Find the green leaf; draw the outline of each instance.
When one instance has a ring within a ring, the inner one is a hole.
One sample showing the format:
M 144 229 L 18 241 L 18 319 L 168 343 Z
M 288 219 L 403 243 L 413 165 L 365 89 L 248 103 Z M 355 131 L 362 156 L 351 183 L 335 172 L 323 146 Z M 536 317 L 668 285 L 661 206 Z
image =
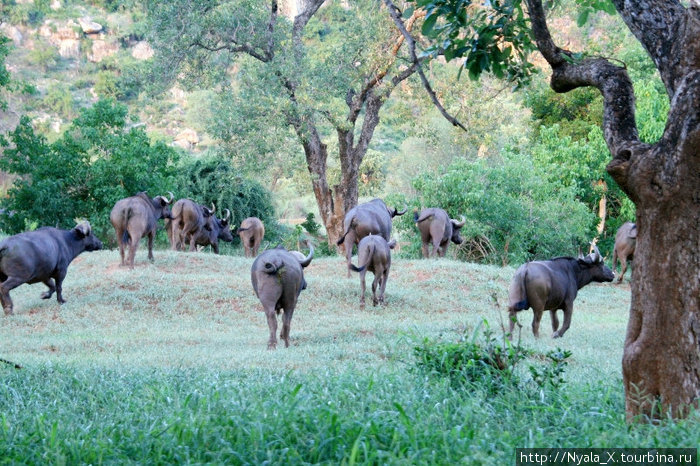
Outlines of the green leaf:
M 415 8 L 414 7 L 410 7 L 403 11 L 402 17 L 405 18 L 410 18 L 413 13 L 415 10 Z
M 425 20 L 422 27 L 422 34 L 428 36 L 432 34 L 438 16 L 434 14 L 430 15 L 428 15 Z
M 577 25 L 580 27 L 584 25 L 587 21 L 590 12 L 589 8 L 584 8 L 579 14 L 578 18 L 577 19 Z

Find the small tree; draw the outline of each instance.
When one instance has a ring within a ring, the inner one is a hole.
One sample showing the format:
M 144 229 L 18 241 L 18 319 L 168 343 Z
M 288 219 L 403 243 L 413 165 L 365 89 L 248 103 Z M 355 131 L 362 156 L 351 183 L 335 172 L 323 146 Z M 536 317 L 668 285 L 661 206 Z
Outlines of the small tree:
M 175 150 L 161 143 L 152 144 L 143 128 L 127 128 L 127 108 L 109 101 L 99 101 L 92 107 L 83 111 L 59 140 L 49 145 L 41 135 L 35 134 L 28 117 L 23 117 L 16 129 L 9 134 L 9 141 L 0 160 L 0 169 L 18 176 L 2 205 L 5 210 L 0 219 L 0 224 L 5 231 L 16 234 L 32 225 L 58 226 L 65 228 L 73 227 L 77 218 L 89 219 L 98 237 L 110 244 L 115 244 L 109 214 L 116 200 L 147 190 L 153 196 L 173 189 L 177 157 Z

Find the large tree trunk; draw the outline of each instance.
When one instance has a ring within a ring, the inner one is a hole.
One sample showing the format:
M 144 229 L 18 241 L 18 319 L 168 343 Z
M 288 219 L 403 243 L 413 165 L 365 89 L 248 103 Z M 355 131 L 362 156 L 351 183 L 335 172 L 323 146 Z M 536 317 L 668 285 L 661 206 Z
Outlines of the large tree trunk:
M 686 414 L 689 406 L 697 406 L 700 389 L 700 104 L 700 79 L 696 79 L 684 98 L 678 97 L 669 116 L 668 128 L 664 140 L 631 160 L 626 179 L 637 208 L 637 244 L 634 259 L 631 306 L 622 364 L 627 416 L 630 421 L 641 414 L 652 418 L 669 414 L 678 418 Z M 619 175 L 613 162 L 610 173 Z M 673 162 L 658 165 L 665 159 Z
M 625 69 L 598 57 L 577 62 L 566 58 L 572 54 L 555 45 L 548 31 L 541 0 L 527 0 L 533 32 L 539 49 L 552 68 L 551 87 L 558 92 L 566 92 L 580 86 L 594 86 L 600 90 L 604 99 L 603 133 L 613 158 L 606 169 L 636 205 L 638 234 L 634 260 L 631 307 L 622 363 L 627 420 L 652 419 L 670 414 L 676 418 L 685 415 L 691 407 L 697 407 L 700 394 L 700 0 L 692 0 L 688 9 L 676 1 L 650 0 L 643 2 L 612 0 L 624 21 L 653 59 L 672 103 L 663 137 L 654 145 L 642 143 L 639 139 L 635 120 L 635 102 L 632 84 Z

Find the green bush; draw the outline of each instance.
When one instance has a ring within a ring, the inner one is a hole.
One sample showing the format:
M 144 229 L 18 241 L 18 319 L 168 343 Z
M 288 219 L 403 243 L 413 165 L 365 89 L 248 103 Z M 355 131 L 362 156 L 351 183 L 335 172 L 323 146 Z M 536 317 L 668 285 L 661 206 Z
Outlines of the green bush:
M 224 156 L 216 155 L 210 155 L 201 158 L 185 160 L 179 169 L 178 187 L 176 193 L 177 198 L 190 198 L 200 203 L 207 205 L 215 204 L 218 215 L 222 215 L 223 209 L 229 209 L 231 213 L 231 227 L 237 227 L 244 218 L 251 217 L 259 217 L 265 226 L 265 240 L 272 242 L 280 241 L 285 233 L 284 228 L 276 221 L 271 193 L 259 183 L 250 179 L 242 177 Z M 240 240 L 234 234 L 234 245 Z
M 593 239 L 595 215 L 576 198 L 574 189 L 550 180 L 544 170 L 534 165 L 530 158 L 506 153 L 500 160 L 479 159 L 475 160 L 460 159 L 454 162 L 441 174 L 430 173 L 418 176 L 412 181 L 419 197 L 405 204 L 415 209 L 426 207 L 439 207 L 445 209 L 452 218 L 466 217 L 467 222 L 462 229 L 463 244 L 449 249 L 455 257 L 466 260 L 500 264 L 521 263 L 534 258 L 546 258 L 563 255 L 576 255 L 578 247 Z M 410 239 L 410 246 L 402 249 L 418 256 L 420 249 L 420 239 L 411 214 L 394 218 L 396 229 Z M 403 201 L 397 198 L 391 201 L 403 206 Z
M 127 112 L 125 107 L 110 101 L 101 100 L 80 114 L 60 139 L 50 144 L 33 130 L 28 117 L 23 117 L 19 125 L 9 136 L 11 146 L 5 147 L 4 155 L 0 160 L 0 169 L 19 175 L 2 204 L 5 212 L 0 218 L 0 225 L 6 233 L 17 233 L 24 230 L 31 224 L 55 226 L 71 228 L 79 218 L 89 219 L 96 233 L 107 245 L 115 245 L 114 233 L 108 217 L 115 201 L 145 190 L 151 195 L 163 194 L 173 188 L 176 170 L 177 154 L 172 148 L 160 143 L 152 144 L 142 127 L 127 129 Z

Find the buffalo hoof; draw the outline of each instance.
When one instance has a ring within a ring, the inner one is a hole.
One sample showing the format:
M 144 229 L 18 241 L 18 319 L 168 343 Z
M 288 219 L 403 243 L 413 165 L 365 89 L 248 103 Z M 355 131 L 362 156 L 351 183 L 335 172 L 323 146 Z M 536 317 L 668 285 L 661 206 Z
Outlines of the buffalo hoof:
M 563 337 L 561 336 L 563 335 L 558 332 L 554 332 L 552 336 L 552 338 L 558 338 Z
M 4 308 L 4 312 L 6 316 L 13 315 L 13 310 L 10 306 L 10 308 Z
M 276 348 L 276 343 L 268 343 L 267 349 L 270 350 L 275 350 Z
M 47 291 L 41 294 L 41 299 L 47 299 L 51 298 L 52 294 L 52 293 Z

